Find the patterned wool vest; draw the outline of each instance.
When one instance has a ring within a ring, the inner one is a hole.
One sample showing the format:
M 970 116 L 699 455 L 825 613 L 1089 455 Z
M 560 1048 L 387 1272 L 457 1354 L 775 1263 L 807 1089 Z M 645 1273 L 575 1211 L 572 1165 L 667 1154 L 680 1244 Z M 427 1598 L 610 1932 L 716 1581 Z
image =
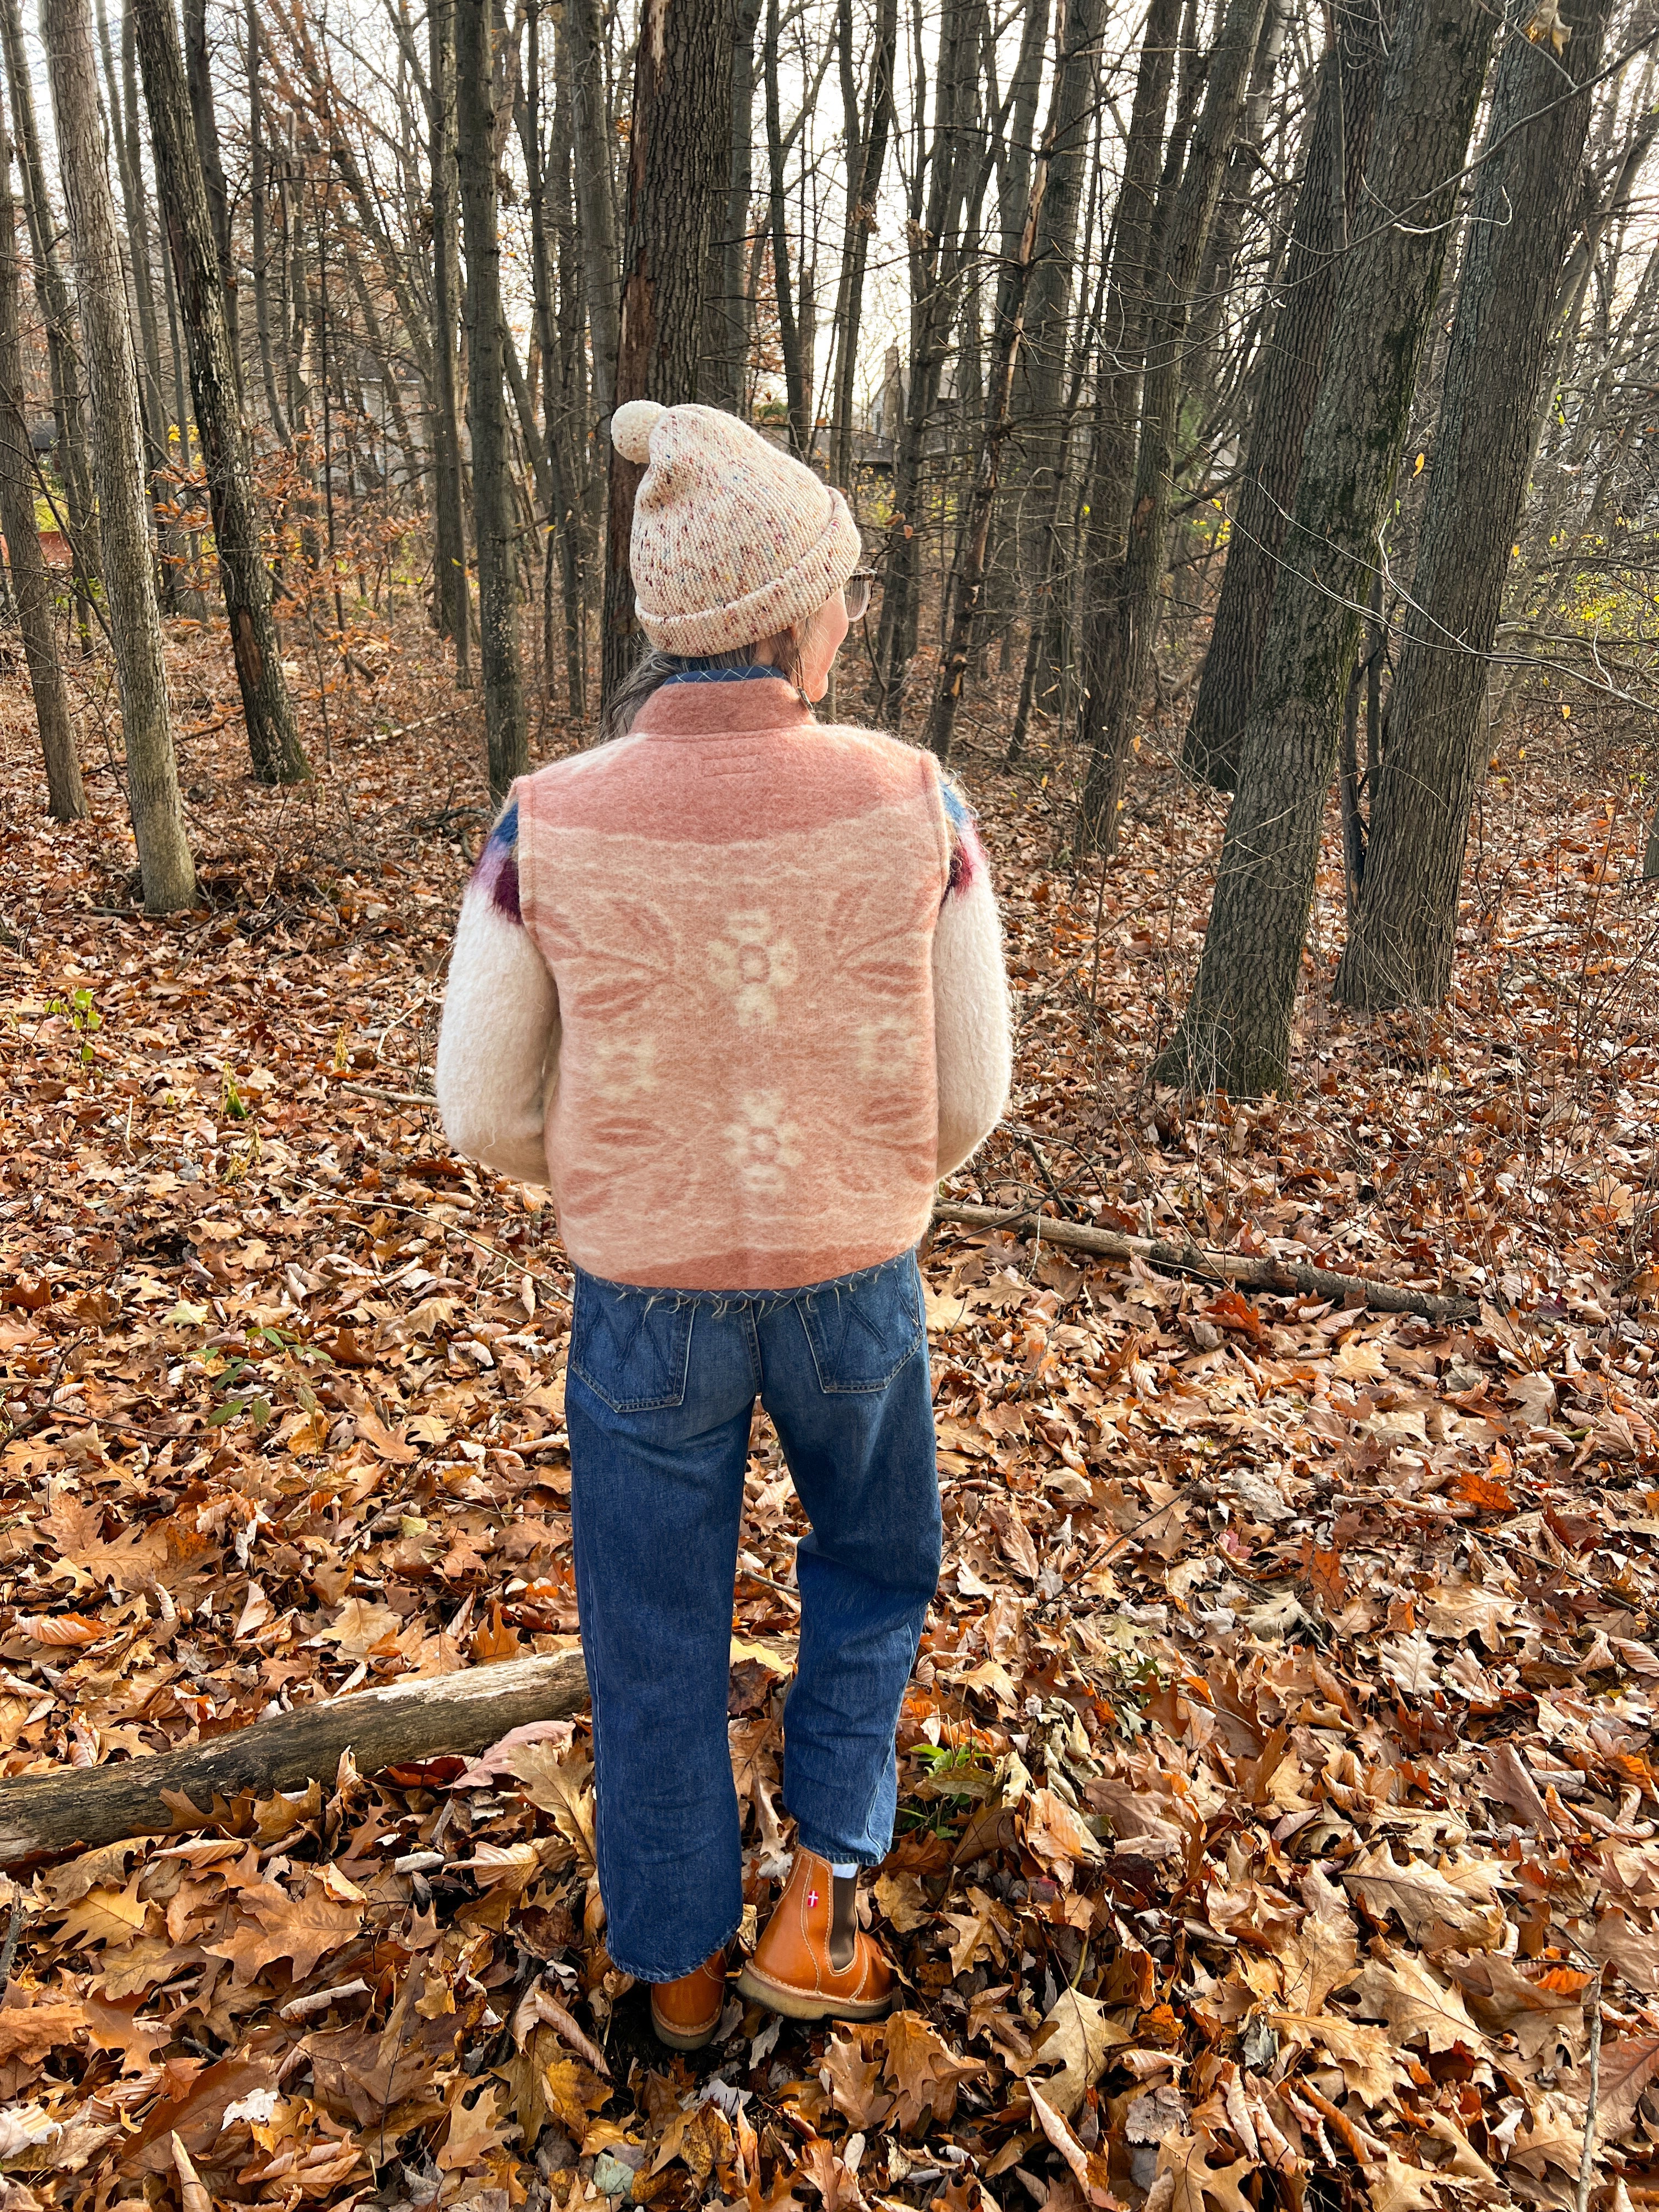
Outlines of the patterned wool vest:
M 937 1114 L 931 951 L 951 856 L 939 775 L 932 756 L 878 733 L 817 724 L 781 678 L 675 682 L 650 696 L 629 737 L 559 762 L 516 785 L 522 917 L 556 979 L 562 1032 L 558 1077 L 545 1127 L 550 1179 L 564 1247 L 579 1267 L 610 1279 L 652 1287 L 787 1289 L 883 1262 L 915 1243 L 928 1221 L 936 1176 Z

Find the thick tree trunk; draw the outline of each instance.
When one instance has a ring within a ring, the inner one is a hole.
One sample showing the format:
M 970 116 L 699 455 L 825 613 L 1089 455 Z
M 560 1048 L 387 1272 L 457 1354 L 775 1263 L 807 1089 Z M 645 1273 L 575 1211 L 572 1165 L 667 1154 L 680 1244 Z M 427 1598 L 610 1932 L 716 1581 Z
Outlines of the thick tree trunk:
M 240 393 L 207 198 L 191 121 L 184 67 L 169 0 L 132 0 L 161 203 L 166 213 L 169 250 L 186 335 L 192 398 L 207 484 L 222 586 L 252 767 L 264 782 L 292 782 L 309 773 L 283 671 L 272 610 L 272 586 L 260 541 L 260 524 L 240 406 Z
M 5 536 L 12 584 L 46 775 L 49 812 L 55 820 L 84 818 L 88 810 L 75 744 L 69 696 L 57 648 L 51 584 L 37 533 L 21 334 L 22 275 L 17 247 L 9 149 L 3 113 L 0 112 L 0 529 Z
M 210 74 L 205 0 L 183 0 L 184 58 L 189 106 L 216 255 L 224 319 L 229 338 L 229 357 L 240 398 L 240 360 L 238 277 L 231 234 L 229 198 L 222 157 Z
M 1328 52 L 1296 208 L 1280 302 L 1269 339 L 1243 475 L 1233 496 L 1225 567 L 1195 707 L 1185 734 L 1182 759 L 1188 771 L 1225 791 L 1237 786 L 1239 744 L 1265 641 L 1307 430 L 1317 395 L 1341 267 L 1344 228 L 1363 228 L 1368 220 L 1359 195 L 1386 58 L 1380 28 L 1339 9 L 1336 43 Z M 1333 160 L 1339 128 L 1346 145 L 1346 167 L 1338 176 Z
M 480 659 L 490 788 L 497 801 L 530 766 L 518 642 L 517 533 L 508 444 L 494 137 L 492 9 L 488 0 L 461 0 L 456 16 L 457 149 L 467 269 L 468 410 L 479 580 Z
M 457 352 L 460 292 L 456 201 L 455 76 L 456 0 L 429 0 L 430 192 L 433 218 L 434 374 L 432 386 L 435 536 L 435 612 L 439 633 L 453 642 L 458 681 L 464 689 L 471 684 L 470 644 L 471 616 L 466 562 L 463 481 L 459 423 Z
M 1476 185 L 1406 633 L 1389 702 L 1385 748 L 1371 807 L 1364 885 L 1357 925 L 1336 974 L 1336 997 L 1360 1007 L 1438 1004 L 1450 988 L 1462 870 L 1471 806 L 1487 755 L 1484 711 L 1492 647 L 1531 459 L 1531 403 L 1546 362 L 1591 103 L 1589 90 L 1560 100 L 1563 69 L 1584 88 L 1599 65 L 1609 0 L 1583 0 L 1565 58 L 1513 29 L 1498 68 L 1486 155 Z
M 347 1750 L 363 1775 L 432 1756 L 477 1753 L 520 1726 L 571 1716 L 587 1705 L 588 1692 L 581 1655 L 573 1652 L 462 1670 L 306 1705 L 183 1749 L 111 1764 L 13 1778 L 7 1785 L 0 1816 L 0 1866 L 189 1826 L 180 1816 L 180 1799 L 200 1806 L 205 1820 L 216 1799 L 299 1789 L 313 1780 L 330 1785 Z
M 145 497 L 136 366 L 99 112 L 88 0 L 46 0 L 44 15 L 56 131 L 91 398 L 100 431 L 94 449 L 106 592 L 122 709 L 129 799 L 147 911 L 172 913 L 193 902 L 196 885 L 179 801 Z
M 614 404 L 645 397 L 669 404 L 696 401 L 708 251 L 719 204 L 727 187 L 732 45 L 729 15 L 725 3 L 689 9 L 669 0 L 644 0 L 636 63 L 629 148 L 626 235 Z M 634 497 L 642 471 L 611 451 L 603 651 L 605 698 L 635 656 L 635 634 L 629 551 Z
M 605 70 L 604 11 L 599 0 L 566 0 L 561 27 L 562 62 L 571 93 L 576 201 L 584 261 L 598 428 L 603 434 L 616 404 L 621 313 L 618 275 L 620 262 L 611 161 L 614 140 L 610 126 Z
M 855 477 L 853 432 L 853 408 L 869 247 L 893 120 L 893 81 L 896 52 L 897 0 L 877 0 L 866 101 L 857 139 L 858 155 L 855 172 L 849 152 L 849 198 L 836 317 L 837 349 L 828 471 L 833 482 L 848 488 Z M 845 101 L 855 96 L 851 53 L 851 7 L 845 0 L 840 14 Z
M 1081 734 L 1090 753 L 1077 835 L 1080 849 L 1113 852 L 1136 717 L 1151 663 L 1174 485 L 1175 449 L 1188 330 L 1194 290 L 1258 43 L 1266 0 L 1230 0 L 1206 76 L 1204 100 L 1170 216 L 1159 280 L 1149 323 L 1139 450 L 1121 586 L 1105 607 L 1085 621 L 1084 654 L 1089 680 Z
M 1292 1015 L 1324 815 L 1368 587 L 1393 487 L 1427 327 L 1437 296 L 1455 194 L 1489 57 L 1495 21 L 1482 0 L 1407 0 L 1396 29 L 1298 485 L 1293 524 L 1243 742 L 1239 792 L 1229 816 L 1210 921 L 1194 990 L 1177 1036 L 1156 1067 L 1157 1079 L 1247 1097 L 1282 1085 L 1289 1068 Z

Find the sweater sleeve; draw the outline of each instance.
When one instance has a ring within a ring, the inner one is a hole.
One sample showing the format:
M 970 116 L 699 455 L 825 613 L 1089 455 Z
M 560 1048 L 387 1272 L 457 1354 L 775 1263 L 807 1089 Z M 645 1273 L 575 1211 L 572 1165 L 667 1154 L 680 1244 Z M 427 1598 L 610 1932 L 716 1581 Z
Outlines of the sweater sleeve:
M 934 935 L 933 962 L 939 1124 L 937 1173 L 944 1177 L 963 1164 L 995 1126 L 1006 1101 L 1012 1067 L 1010 1006 L 999 918 L 986 857 L 966 804 L 948 780 L 941 784 L 951 844 L 950 878 Z
M 523 922 L 518 887 L 518 802 L 510 799 L 489 841 L 465 891 L 452 951 L 436 1059 L 435 1089 L 443 1125 L 453 1150 L 523 1182 L 544 1183 L 549 1180 L 543 1127 L 557 1078 L 561 1030 L 556 988 L 551 973 Z

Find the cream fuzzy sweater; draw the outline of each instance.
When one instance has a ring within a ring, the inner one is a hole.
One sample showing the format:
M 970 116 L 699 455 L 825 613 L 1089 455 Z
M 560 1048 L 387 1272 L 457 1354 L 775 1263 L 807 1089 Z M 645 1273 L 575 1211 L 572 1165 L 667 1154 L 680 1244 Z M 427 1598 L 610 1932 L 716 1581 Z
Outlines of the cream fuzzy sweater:
M 997 1122 L 1009 1086 L 1011 1027 L 999 921 L 984 855 L 966 809 L 929 754 L 866 731 L 819 725 L 781 678 L 758 671 L 674 679 L 648 699 L 629 737 L 562 761 L 518 783 L 468 886 L 453 947 L 437 1059 L 437 1097 L 452 1145 L 504 1174 L 551 1186 L 566 1250 L 580 1267 L 612 1280 L 666 1289 L 787 1289 L 881 1263 L 911 1246 L 927 1224 L 937 1179 L 961 1164 Z

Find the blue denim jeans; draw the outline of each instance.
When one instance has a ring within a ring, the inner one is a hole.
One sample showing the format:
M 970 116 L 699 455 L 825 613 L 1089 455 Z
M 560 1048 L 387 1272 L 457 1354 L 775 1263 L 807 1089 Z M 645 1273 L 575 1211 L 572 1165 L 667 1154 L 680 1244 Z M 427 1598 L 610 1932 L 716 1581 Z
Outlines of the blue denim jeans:
M 812 1527 L 796 1551 L 801 1620 L 797 1673 L 786 1705 L 783 1797 L 805 1847 L 832 1861 L 879 1864 L 890 1845 L 896 1798 L 895 1727 L 939 1568 L 941 1528 L 923 1304 L 914 1253 L 877 1268 L 793 1291 L 741 1293 L 636 1290 L 578 1273 L 567 1387 L 576 1591 L 592 1702 L 598 1868 L 611 1959 L 626 1972 L 657 1983 L 686 1973 L 732 1937 L 742 1915 L 740 1828 L 726 1732 L 733 1589 L 753 1405 L 757 1395 L 775 1425 L 795 1486 Z

